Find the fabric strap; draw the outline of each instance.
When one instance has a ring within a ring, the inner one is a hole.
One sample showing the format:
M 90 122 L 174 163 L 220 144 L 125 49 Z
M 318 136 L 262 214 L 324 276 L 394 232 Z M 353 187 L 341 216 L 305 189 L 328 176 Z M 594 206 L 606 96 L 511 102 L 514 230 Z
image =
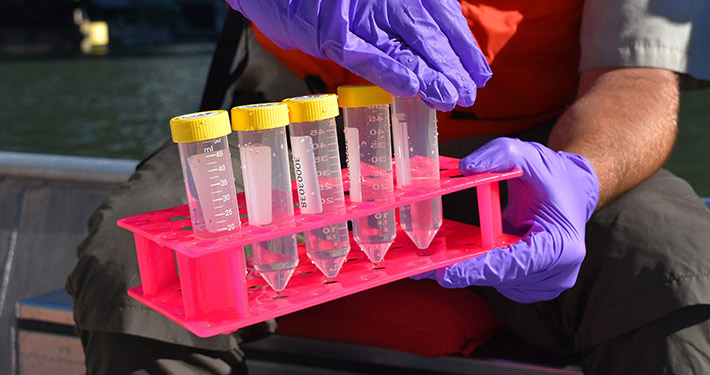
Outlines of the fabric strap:
M 230 8 L 227 15 L 215 49 L 200 105 L 200 111 L 212 110 L 221 108 L 226 93 L 232 83 L 241 76 L 245 69 L 248 61 L 248 48 L 242 36 L 248 26 L 248 22 L 242 14 Z M 233 72 L 231 69 L 237 52 L 243 43 L 244 53 Z

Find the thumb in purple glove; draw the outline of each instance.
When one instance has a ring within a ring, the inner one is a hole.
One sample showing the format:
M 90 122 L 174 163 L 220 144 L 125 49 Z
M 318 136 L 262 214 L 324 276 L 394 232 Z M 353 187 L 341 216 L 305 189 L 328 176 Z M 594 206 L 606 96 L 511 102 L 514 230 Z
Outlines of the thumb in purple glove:
M 585 226 L 597 205 L 599 192 L 599 183 L 590 163 L 581 156 L 564 152 L 555 152 L 539 143 L 530 143 L 508 138 L 497 138 L 460 161 L 459 169 L 465 176 L 485 172 L 501 172 L 517 168 L 524 172 L 522 177 L 508 181 L 508 205 L 503 213 L 503 225 L 507 233 L 524 235 L 520 241 L 503 248 L 494 249 L 486 254 L 435 271 L 435 278 L 443 287 L 492 286 L 509 299 L 526 303 L 552 299 L 575 284 L 579 269 L 586 253 L 585 242 Z

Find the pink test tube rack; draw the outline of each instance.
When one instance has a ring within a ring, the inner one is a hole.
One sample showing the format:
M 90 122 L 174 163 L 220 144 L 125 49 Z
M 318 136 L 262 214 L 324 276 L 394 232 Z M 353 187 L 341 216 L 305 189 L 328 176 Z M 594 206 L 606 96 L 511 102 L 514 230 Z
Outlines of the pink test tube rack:
M 241 233 L 210 239 L 195 238 L 189 228 L 190 222 L 188 209 L 186 205 L 120 219 L 117 225 L 134 233 L 139 268 L 142 285 L 129 289 L 129 295 L 201 337 L 230 333 L 244 327 L 404 278 L 440 268 L 484 253 L 493 248 L 516 242 L 520 238 L 502 232 L 500 200 L 498 182 L 523 175 L 520 170 L 498 173 L 487 173 L 463 177 L 458 170 L 459 159 L 440 157 L 441 180 L 439 188 L 396 190 L 393 199 L 367 203 L 351 203 L 346 195 L 346 209 L 341 212 L 319 215 L 301 215 L 297 212 L 295 221 L 288 225 L 260 227 L 249 226 L 243 218 Z M 269 239 L 322 227 L 462 190 L 476 186 L 481 227 L 445 220 L 429 248 L 420 251 L 400 229 L 383 262 L 372 264 L 351 238 L 352 249 L 338 276 L 328 280 L 309 262 L 302 244 L 299 249 L 300 263 L 285 290 L 274 292 L 259 275 L 247 270 L 242 246 Z M 240 213 L 246 213 L 242 195 L 238 195 Z

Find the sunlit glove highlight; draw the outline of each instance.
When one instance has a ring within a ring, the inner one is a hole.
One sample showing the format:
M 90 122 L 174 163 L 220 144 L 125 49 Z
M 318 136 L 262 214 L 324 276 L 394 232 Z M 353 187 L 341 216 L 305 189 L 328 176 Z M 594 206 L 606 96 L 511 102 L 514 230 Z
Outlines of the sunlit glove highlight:
M 585 226 L 597 205 L 599 192 L 599 183 L 590 163 L 581 156 L 564 152 L 555 152 L 539 143 L 530 143 L 508 138 L 497 138 L 460 161 L 459 169 L 465 176 L 485 172 L 502 172 L 516 168 L 523 170 L 523 176 L 508 181 L 508 205 L 503 213 L 503 226 L 505 232 L 523 236 L 520 241 L 505 247 L 494 249 L 485 254 L 421 276 L 435 278 L 443 287 L 491 286 L 510 299 L 520 302 L 528 303 L 552 299 L 575 284 L 580 266 L 585 256 Z
M 230 5 L 250 20 L 267 36 L 279 46 L 286 49 L 297 49 L 316 57 L 330 59 L 370 82 L 398 96 L 409 97 L 418 94 L 434 108 L 444 111 L 452 110 L 455 104 L 470 106 L 474 103 L 477 88 L 484 86 L 491 75 L 491 70 L 474 40 L 459 3 L 454 0 L 226 0 Z

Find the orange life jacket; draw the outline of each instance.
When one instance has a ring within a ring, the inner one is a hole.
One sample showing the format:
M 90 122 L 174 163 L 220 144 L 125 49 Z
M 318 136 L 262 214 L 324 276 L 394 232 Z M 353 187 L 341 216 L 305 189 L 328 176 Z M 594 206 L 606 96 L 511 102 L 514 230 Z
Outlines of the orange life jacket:
M 456 107 L 454 111 L 438 114 L 439 139 L 442 141 L 476 135 L 503 134 L 524 130 L 559 116 L 575 97 L 578 79 L 580 17 L 583 0 L 551 0 L 539 1 L 517 0 L 461 0 L 463 13 L 479 46 L 492 69 L 493 75 L 485 87 L 478 90 L 475 104 L 471 108 Z M 316 76 L 325 82 L 325 92 L 336 92 L 337 85 L 361 83 L 365 81 L 331 61 L 318 59 L 296 50 L 282 50 L 256 29 L 256 37 L 260 44 L 272 53 L 299 77 Z

